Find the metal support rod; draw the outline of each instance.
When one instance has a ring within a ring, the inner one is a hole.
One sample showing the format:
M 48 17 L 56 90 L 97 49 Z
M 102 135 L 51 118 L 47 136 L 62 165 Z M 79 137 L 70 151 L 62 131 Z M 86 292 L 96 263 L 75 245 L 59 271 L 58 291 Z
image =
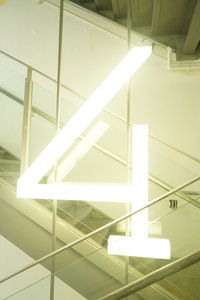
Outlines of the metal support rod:
M 199 251 L 192 254 L 179 259 L 149 274 L 142 277 L 142 278 L 135 281 L 117 290 L 110 294 L 98 299 L 99 300 L 118 300 L 135 293 L 146 287 L 147 287 L 173 274 L 184 269 L 189 266 L 194 264 L 200 261 L 200 251 Z
M 130 185 L 132 182 L 131 174 L 132 174 L 130 166 L 131 166 L 131 158 L 132 134 L 131 113 L 131 80 L 130 75 L 127 84 L 127 104 L 126 108 L 127 118 L 127 124 L 126 122 L 127 128 L 127 141 L 126 145 L 127 147 L 126 151 L 127 161 L 127 181 Z M 131 29 L 132 19 L 131 4 L 131 0 L 127 0 L 127 34 L 128 32 L 127 39 L 127 48 L 128 52 L 130 51 L 131 47 Z M 125 258 L 125 284 L 128 284 L 129 280 L 129 258 L 127 255 Z M 130 236 L 130 220 L 131 219 L 127 218 L 126 223 L 126 236 Z M 131 203 L 127 203 L 127 212 L 131 211 L 132 207 Z
M 57 135 L 60 130 L 60 121 L 61 99 L 61 75 L 62 53 L 63 31 L 63 26 L 64 4 L 64 0 L 60 0 L 59 21 L 59 30 L 58 51 L 58 55 L 57 76 L 57 84 L 56 105 L 56 133 Z M 52 220 L 52 250 L 53 252 L 56 248 L 56 228 L 57 206 L 57 199 L 54 199 L 52 205 L 53 205 Z M 51 266 L 51 272 L 50 293 L 50 300 L 53 300 L 54 298 L 55 274 L 54 276 L 55 272 L 56 256 L 52 257 Z M 57 181 L 57 175 L 58 159 L 57 161 L 54 170 L 54 178 L 55 184 Z
M 125 220 L 125 219 L 130 217 L 142 211 L 143 210 L 152 206 L 159 202 L 175 193 L 200 180 L 200 176 L 197 177 L 185 183 L 158 197 L 153 200 L 149 201 L 146 205 L 138 209 L 124 215 L 120 217 L 115 220 L 110 222 L 105 225 L 82 237 L 46 255 L 37 260 L 12 274 L 0 280 L 0 284 L 31 268 L 43 262 L 48 259 L 49 259 L 66 250 L 71 248 L 80 243 L 90 238 L 100 232 L 116 224 Z
M 21 174 L 28 168 L 29 158 L 30 135 L 31 128 L 31 124 L 32 104 L 32 92 L 33 88 L 32 77 L 32 70 L 29 66 L 27 69 L 27 76 L 25 80 L 25 85 L 24 104 L 23 122 L 22 139 L 21 158 L 20 172 Z
M 53 204 L 52 221 L 52 244 L 51 251 L 55 251 L 56 247 L 56 224 L 57 206 L 57 200 L 53 200 Z M 50 284 L 50 300 L 54 300 L 54 295 L 55 277 L 55 272 L 56 258 L 54 255 L 51 259 L 51 267 Z
M 60 118 L 61 100 L 61 74 L 62 56 L 62 52 L 63 34 L 63 24 L 64 6 L 64 0 L 60 0 L 60 7 L 59 26 L 59 36 L 58 55 L 58 60 L 57 79 L 57 88 L 56 107 L 56 133 L 58 133 L 60 129 Z
M 127 124 L 126 122 L 127 128 L 127 163 L 128 179 L 128 183 L 132 184 L 130 183 L 132 183 L 131 173 L 132 175 L 131 168 L 131 163 L 132 135 L 132 131 L 131 112 L 131 78 L 130 75 L 127 84 Z M 131 4 L 131 0 L 127 0 L 127 25 L 128 29 L 127 46 L 129 52 L 131 48 L 131 31 L 132 17 Z

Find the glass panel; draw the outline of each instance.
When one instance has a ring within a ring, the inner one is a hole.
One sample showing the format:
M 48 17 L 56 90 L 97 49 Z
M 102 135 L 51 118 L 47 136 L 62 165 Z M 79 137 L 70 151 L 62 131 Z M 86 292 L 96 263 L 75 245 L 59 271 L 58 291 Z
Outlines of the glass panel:
M 9 235 L 5 233 L 5 229 L 4 228 L 7 224 L 1 224 L 1 232 L 5 234 L 0 237 L 0 246 L 1 250 L 0 257 L 0 280 L 4 279 L 14 273 L 16 273 L 23 268 L 30 264 L 34 261 L 30 255 L 30 251 L 29 247 L 34 249 L 34 245 L 30 245 L 24 238 L 20 246 L 20 241 L 17 224 L 13 229 L 13 221 L 8 214 L 6 216 L 10 222 L 8 231 L 11 231 L 10 237 L 13 233 L 14 237 L 11 243 L 12 238 L 9 238 Z M 49 285 L 47 277 L 49 276 L 49 271 L 43 265 L 37 265 L 1 283 L 0 288 L 0 299 L 8 299 L 11 295 L 15 295 L 12 299 L 35 299 L 42 299 L 42 297 L 37 297 L 40 288 L 44 296 L 47 290 L 47 296 L 49 289 L 48 287 Z M 20 228 L 21 232 L 26 231 L 22 226 L 18 228 Z M 1 210 L 4 209 L 4 205 L 1 204 Z M 27 248 L 24 252 L 22 248 Z M 13 213 L 12 218 L 16 217 Z M 27 292 L 23 291 L 28 288 Z M 38 289 L 34 287 L 37 285 Z M 3 220 L 5 223 L 7 222 Z M 23 243 L 25 244 L 23 247 Z M 1 218 L 2 221 L 2 215 Z
M 179 289 L 181 297 L 180 299 L 198 299 L 200 294 L 199 277 L 200 279 L 200 263 L 196 263 L 196 264 L 190 266 L 172 275 L 167 278 L 168 281 L 171 282 Z M 159 283 L 161 284 L 164 282 L 162 281 Z
M 33 95 L 32 102 L 33 110 L 31 122 L 30 146 L 30 163 L 36 158 L 51 140 L 55 135 L 55 122 L 54 124 L 55 119 L 56 97 L 54 91 L 52 92 L 45 88 L 41 87 L 37 84 L 33 82 Z
M 31 150 L 30 157 L 31 162 L 35 159 L 54 137 L 56 132 L 56 98 L 57 88 L 55 83 L 45 78 L 41 78 L 36 76 L 36 82 L 33 83 L 33 102 L 32 100 L 33 109 L 31 133 L 31 141 L 30 148 Z M 73 115 L 79 108 L 82 103 L 83 103 L 83 99 L 66 88 L 61 88 L 60 111 L 60 127 L 64 126 L 64 125 Z M 39 84 L 45 84 L 45 88 L 42 86 Z M 37 133 L 40 132 L 40 134 Z
M 171 260 L 158 259 L 135 257 L 130 257 L 129 276 L 129 280 L 131 281 L 145 274 L 147 274 L 161 267 L 178 258 L 188 254 L 198 248 L 193 239 L 190 232 L 190 239 L 188 239 L 188 235 L 183 226 L 190 228 L 191 233 L 195 228 L 191 227 L 192 221 L 195 215 L 193 211 L 191 215 L 189 211 L 194 209 L 197 216 L 197 221 L 199 218 L 199 209 L 183 202 L 183 205 L 178 208 L 171 208 L 160 217 L 156 219 L 156 211 L 159 216 L 160 214 L 160 206 L 154 206 L 154 219 L 149 222 L 155 225 L 154 228 L 150 225 L 149 233 L 150 232 L 149 238 L 166 238 L 170 240 L 172 251 L 172 255 Z M 125 274 L 125 259 L 120 256 L 113 256 L 107 255 L 103 247 L 94 252 L 87 253 L 87 262 L 93 263 L 109 275 L 110 275 L 118 281 L 118 288 L 120 285 L 120 281 L 124 283 L 124 275 L 117 277 L 117 274 Z M 148 290 L 148 292 L 141 292 L 141 296 L 147 299 L 149 299 L 147 295 L 154 295 L 152 299 L 166 299 L 162 294 L 176 293 L 180 292 L 180 287 L 170 280 L 165 280 L 163 285 L 158 284 L 152 289 Z M 63 269 L 57 273 L 65 277 L 65 272 L 67 272 L 66 278 L 69 278 L 72 273 L 72 269 L 76 270 L 76 265 L 77 263 L 77 274 L 84 276 L 84 266 L 82 271 L 78 266 L 84 265 L 85 258 L 81 258 L 66 269 Z M 119 232 L 119 228 L 113 227 L 111 230 L 112 233 L 123 235 L 124 234 Z M 179 218 L 178 214 L 182 215 L 183 221 L 185 223 L 178 224 L 176 222 Z M 163 202 L 164 206 L 168 205 L 170 198 L 166 198 Z M 123 272 L 117 272 L 119 265 L 123 266 Z M 107 278 L 106 281 L 112 291 L 112 285 Z M 98 299 L 99 294 L 97 298 L 93 298 L 94 296 L 88 294 L 87 297 L 93 299 Z M 81 247 L 76 246 L 74 249 L 79 252 Z M 103 264 L 101 260 L 101 255 L 104 255 Z M 187 211 L 181 213 L 181 210 L 187 208 Z M 89 251 L 87 245 L 83 248 Z M 100 260 L 102 264 L 98 265 L 98 260 Z M 81 282 L 82 278 L 78 278 L 78 282 Z M 104 288 L 105 294 L 109 291 Z M 113 291 L 117 286 L 113 285 Z M 112 261 L 112 266 L 108 263 Z M 92 279 L 96 276 L 91 275 Z M 196 231 L 194 237 L 198 234 Z M 101 286 L 99 281 L 97 285 Z M 150 213 L 150 219 L 152 216 L 150 211 Z M 88 274 L 92 274 L 91 270 Z M 83 286 L 87 286 L 85 282 Z M 192 185 L 190 189 L 193 189 Z
M 162 143 L 158 140 L 150 136 L 149 139 L 149 172 L 153 178 L 157 178 L 161 179 L 161 183 L 165 183 L 170 186 L 174 187 L 182 184 L 193 178 L 199 174 L 200 170 L 200 164 L 188 157 L 178 152 L 165 144 Z
M 3 299 L 16 300 L 24 300 L 28 299 L 33 300 L 37 299 L 40 300 L 49 300 L 50 298 L 50 276 L 46 277 L 48 278 L 44 278 L 36 282 L 35 282 L 27 287 L 26 287 L 20 291 L 5 298 Z
M 156 285 L 162 288 L 167 289 L 168 293 L 168 298 L 166 299 L 179 299 L 188 300 L 199 299 L 200 290 L 199 289 L 199 275 L 200 263 L 196 263 L 196 264 L 190 266 L 170 276 L 166 277 L 166 279 L 157 282 L 154 286 Z M 140 292 L 146 293 L 149 288 L 145 288 Z
M 54 118 L 56 117 L 56 87 L 53 83 L 53 87 L 50 80 L 45 82 L 47 85 L 42 87 L 37 83 L 34 82 L 33 85 L 32 103 L 33 107 L 35 107 L 41 111 L 42 112 L 44 112 Z M 48 85 L 49 82 L 49 87 Z
M 184 193 L 182 191 L 179 198 L 178 195 L 173 195 L 167 198 L 157 205 L 154 206 L 149 209 L 150 221 L 150 237 L 163 237 L 169 239 L 171 246 L 171 260 L 135 258 L 131 259 L 140 263 L 136 266 L 139 271 L 142 266 L 142 272 L 146 274 L 176 260 L 177 259 L 190 254 L 200 249 L 200 244 L 197 238 L 200 234 L 199 230 L 200 206 L 200 197 L 192 195 L 192 191 L 199 191 L 199 182 L 198 182 L 186 188 Z M 158 286 L 164 289 L 179 299 L 196 299 L 193 285 L 195 281 L 190 276 L 190 271 L 184 270 L 157 283 Z M 198 277 L 198 268 L 196 265 L 191 268 L 191 275 L 193 270 L 194 279 Z M 157 230 L 161 230 L 160 234 L 153 234 L 153 231 Z M 186 199 L 193 201 L 193 204 L 188 203 Z M 191 195 L 188 197 L 186 191 Z
M 126 269 L 126 258 L 119 256 L 113 256 L 106 254 L 107 240 L 110 234 L 125 235 L 124 224 L 107 229 L 96 235 L 89 241 L 84 242 L 70 250 L 56 256 L 56 274 L 62 281 L 56 282 L 56 290 L 63 295 L 58 287 L 65 282 L 88 299 L 95 299 L 123 285 L 127 274 L 130 282 L 177 259 L 199 249 L 200 244 L 197 239 L 199 233 L 199 182 L 185 189 L 181 192 L 167 198 L 149 209 L 149 236 L 153 238 L 165 238 L 170 240 L 172 251 L 171 260 L 134 257 L 129 258 L 130 265 L 128 275 Z M 127 174 L 123 159 L 126 155 L 126 126 L 125 122 L 104 111 L 100 115 L 76 142 L 74 148 L 78 143 L 98 121 L 103 121 L 111 126 L 97 142 L 101 146 L 101 150 L 97 147 L 90 149 L 83 159 L 73 169 L 63 180 L 89 182 L 126 182 Z M 150 192 L 150 200 L 162 194 L 172 186 L 179 185 L 199 174 L 199 165 L 157 141 L 150 138 L 150 175 Z M 117 216 L 111 215 L 114 204 L 109 203 L 102 208 L 101 204 L 72 201 L 58 201 L 58 223 L 63 225 L 62 233 L 58 232 L 58 247 L 94 230 L 110 221 Z M 11 101 L 8 93 L 3 93 L 0 102 L 2 112 L 6 111 L 10 113 L 6 117 L 2 114 L 0 121 L 1 128 L 5 128 L 1 132 L 1 146 L 0 151 L 1 155 L 0 166 L 1 177 L 14 185 L 19 173 L 19 162 L 16 157 L 20 158 L 22 115 L 22 107 L 19 103 Z M 31 161 L 35 158 L 55 135 L 55 125 L 36 112 L 32 117 L 31 146 Z M 173 294 L 181 293 L 189 296 L 190 282 L 190 273 L 185 273 L 188 280 L 184 287 L 183 280 L 177 274 L 157 284 L 157 288 L 149 288 L 147 293 L 138 293 L 146 299 L 153 293 L 151 299 L 161 298 L 160 289 L 165 295 L 169 292 Z M 33 92 L 33 105 L 55 119 L 55 102 L 56 97 L 55 86 L 52 90 L 45 89 L 34 83 Z M 22 99 L 24 94 L 24 78 L 2 66 L 1 70 L 2 74 L 6 74 L 0 82 L 0 86 Z M 61 119 L 62 123 L 67 122 L 84 100 L 68 90 L 62 89 L 62 108 Z M 45 290 L 45 295 L 41 299 L 49 295 L 49 277 L 16 294 L 12 299 L 27 299 L 32 292 L 37 293 L 36 288 Z M 122 164 L 110 159 L 109 155 L 101 151 L 105 149 L 111 151 L 116 149 L 114 154 L 122 158 Z M 52 201 L 44 200 L 37 201 L 44 206 L 48 213 L 52 211 Z M 127 206 L 123 204 L 119 214 L 126 212 Z M 50 263 L 45 265 L 50 271 Z M 193 272 L 198 275 L 194 266 Z M 15 157 L 10 153 L 16 153 Z M 156 179 L 162 177 L 162 181 Z M 188 204 L 189 200 L 194 204 Z
M 2 147 L 0 147 L 0 179 L 1 179 L 6 182 L 7 182 L 13 186 L 16 186 L 16 182 L 19 176 L 20 168 L 20 162 L 17 158 L 7 151 Z
M 11 185 L 15 185 L 16 181 L 19 176 L 20 163 L 19 161 L 21 150 L 22 121 L 23 119 L 23 106 L 22 106 L 24 95 L 25 82 L 25 78 L 22 74 L 24 73 L 25 67 L 18 66 L 14 63 L 15 69 L 19 69 L 19 73 L 4 65 L 0 64 L 0 128 L 0 178 L 5 181 L 9 182 Z M 5 56 L 1 55 L 1 61 L 4 61 L 4 57 Z
M 23 73 L 25 72 L 16 73 L 18 72 L 14 71 L 10 68 L 2 64 L 0 64 L 0 84 L 1 92 L 6 91 L 22 100 L 23 100 L 24 96 L 25 80 L 25 76 L 19 74 Z
M 60 277 L 61 279 L 81 294 L 87 299 L 98 299 L 102 295 L 104 295 L 112 291 L 121 286 L 120 281 L 123 282 L 124 280 L 124 266 L 122 265 L 119 273 L 111 274 L 107 273 L 109 268 L 111 273 L 111 268 L 106 267 L 107 260 L 105 256 L 104 259 L 101 263 L 102 266 L 100 268 L 100 260 L 101 258 L 99 254 L 100 250 L 93 253 L 88 254 L 87 257 L 81 258 L 72 264 L 67 267 L 62 269 L 58 272 L 56 272 L 56 276 Z
M 122 286 L 127 278 L 127 274 L 129 282 L 132 282 L 146 274 L 148 274 L 174 260 L 197 250 L 198 250 L 200 245 L 197 243 L 196 236 L 199 236 L 198 228 L 198 224 L 200 217 L 200 210 L 177 196 L 178 207 L 169 207 L 170 201 L 170 197 L 166 198 L 160 203 L 152 207 L 153 210 L 149 209 L 149 238 L 169 239 L 171 244 L 171 260 L 136 257 L 129 258 L 129 269 L 127 273 L 126 264 L 127 260 L 124 256 L 118 255 L 108 255 L 107 251 L 104 247 L 107 243 L 98 243 L 92 238 L 81 243 L 68 250 L 57 255 L 55 261 L 55 274 L 63 283 L 55 282 L 56 289 L 61 298 L 64 293 L 60 290 L 59 285 L 65 283 L 88 300 L 96 299 Z M 179 277 L 170 277 L 150 287 L 145 289 L 130 297 L 130 299 L 139 299 L 140 296 L 146 299 L 166 299 L 170 295 L 189 295 L 189 280 L 184 287 L 184 281 Z M 105 240 L 111 234 L 125 236 L 123 223 L 111 227 L 104 237 Z M 82 236 L 81 232 L 66 224 L 67 234 L 65 231 L 65 236 L 69 243 L 78 238 L 74 238 L 76 233 Z M 186 189 L 190 191 L 199 188 L 197 183 Z M 45 263 L 46 268 L 50 269 L 51 263 Z M 62 236 L 58 234 L 59 240 Z M 60 241 L 57 246 L 61 246 Z M 190 278 L 190 274 L 185 277 Z M 162 217 L 160 212 L 162 208 Z M 179 298 L 183 300 L 188 298 Z

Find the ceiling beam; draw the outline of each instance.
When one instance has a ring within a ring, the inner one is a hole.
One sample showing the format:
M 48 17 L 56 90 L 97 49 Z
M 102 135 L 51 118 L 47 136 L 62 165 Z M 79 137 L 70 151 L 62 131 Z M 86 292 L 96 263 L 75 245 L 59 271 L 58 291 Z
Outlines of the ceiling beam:
M 192 19 L 190 25 L 186 39 L 182 50 L 183 54 L 192 54 L 194 53 L 196 48 L 198 45 L 200 38 L 200 1 L 198 0 L 196 5 Z
M 187 12 L 185 16 L 184 21 L 182 28 L 182 34 L 186 35 L 188 31 L 192 18 L 192 16 L 194 12 L 197 1 L 198 0 L 189 0 L 189 3 L 187 5 Z
M 138 26 L 139 22 L 139 0 L 133 0 L 133 5 L 132 3 L 133 7 L 133 24 L 134 26 Z
M 155 35 L 159 33 L 159 26 L 160 16 L 161 10 L 162 0 L 154 0 L 153 12 L 152 23 L 152 34 L 156 34 Z
M 136 26 L 151 26 L 152 24 L 152 18 L 154 1 L 152 0 L 132 0 L 133 19 L 133 25 Z
M 119 5 L 118 0 L 112 0 L 112 11 L 113 9 L 114 18 L 119 18 L 120 14 Z

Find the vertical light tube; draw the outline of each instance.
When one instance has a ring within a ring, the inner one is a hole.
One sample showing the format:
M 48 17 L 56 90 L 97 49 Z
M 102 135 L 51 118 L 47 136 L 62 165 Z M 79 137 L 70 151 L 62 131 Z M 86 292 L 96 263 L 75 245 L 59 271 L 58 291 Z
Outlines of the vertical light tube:
M 148 202 L 148 125 L 133 125 L 133 135 L 132 139 L 133 141 L 132 145 L 133 149 L 132 160 L 132 181 L 134 188 L 134 193 L 133 198 L 132 209 L 135 210 L 139 209 L 141 206 L 145 206 Z M 148 238 L 148 210 L 146 209 L 132 217 L 132 236 L 138 238 Z

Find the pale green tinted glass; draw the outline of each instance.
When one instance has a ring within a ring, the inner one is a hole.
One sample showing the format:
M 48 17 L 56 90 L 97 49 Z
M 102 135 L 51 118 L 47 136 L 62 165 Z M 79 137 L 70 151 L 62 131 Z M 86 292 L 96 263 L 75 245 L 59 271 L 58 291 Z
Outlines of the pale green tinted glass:
M 23 103 L 25 83 L 25 78 L 11 69 L 3 65 L 0 65 L 0 110 L 1 114 L 0 121 L 0 163 L 0 177 L 8 182 L 14 186 L 19 175 L 20 163 L 19 159 L 21 150 L 22 122 L 23 118 Z
M 22 72 L 18 73 L 9 67 L 6 66 L 2 64 L 0 64 L 0 89 L 1 93 L 3 92 L 7 92 L 16 97 L 22 100 L 23 100 L 24 96 L 25 82 L 25 75 L 26 71 L 25 70 Z M 20 75 L 21 73 L 23 74 L 24 72 L 24 75 Z
M 14 294 L 8 297 L 7 297 L 3 299 L 16 300 L 25 300 L 29 299 L 32 300 L 36 299 L 41 300 L 49 300 L 50 298 L 50 276 L 47 277 L 38 281 L 33 284 Z
M 163 280 L 158 281 L 154 286 L 158 286 L 162 289 L 167 290 L 169 299 L 179 299 L 188 300 L 199 299 L 200 290 L 199 289 L 199 275 L 200 277 L 199 271 L 200 263 L 196 263 L 196 264 L 190 266 L 180 271 L 175 273 L 172 275 L 167 277 Z M 147 287 L 140 291 L 144 293 L 148 292 L 147 291 Z
M 57 255 L 55 261 L 55 275 L 59 278 L 64 282 L 87 299 L 96 299 L 122 286 L 125 282 L 126 274 L 126 261 L 124 257 L 118 256 L 112 256 L 107 254 L 104 245 L 91 240 L 83 242 L 69 250 Z M 167 265 L 170 261 L 174 261 L 178 258 L 196 251 L 199 247 L 195 241 L 192 234 L 194 232 L 196 236 L 198 229 L 195 224 L 199 219 L 199 209 L 185 202 L 181 206 L 178 201 L 178 208 L 172 208 L 161 217 L 152 219 L 150 223 L 160 222 L 161 232 L 155 233 L 156 225 L 152 234 L 151 229 L 150 227 L 150 237 L 165 238 L 169 239 L 171 243 L 172 258 L 169 260 L 134 257 L 130 258 L 129 263 L 128 281 L 132 282 L 146 274 L 148 274 L 164 265 Z M 179 293 L 179 295 L 189 294 L 190 285 L 190 275 L 185 276 L 189 279 L 185 286 L 183 280 L 181 280 L 177 272 L 177 276 L 167 278 L 153 286 L 140 291 L 136 295 L 132 295 L 130 299 L 140 299 L 139 297 L 146 299 L 167 299 L 169 293 L 176 295 Z M 61 297 L 64 297 L 64 291 L 59 289 L 60 283 L 55 282 L 55 288 Z M 159 215 L 159 206 L 154 205 L 154 209 Z M 114 226 L 111 231 L 111 233 L 119 234 Z M 169 197 L 164 200 L 169 206 Z M 183 223 L 180 222 L 182 216 Z M 51 265 L 45 265 L 49 268 Z M 153 216 L 156 217 L 155 211 Z M 179 219 L 179 223 L 175 222 Z M 193 190 L 193 185 L 190 190 Z M 70 228 L 74 231 L 76 229 Z

